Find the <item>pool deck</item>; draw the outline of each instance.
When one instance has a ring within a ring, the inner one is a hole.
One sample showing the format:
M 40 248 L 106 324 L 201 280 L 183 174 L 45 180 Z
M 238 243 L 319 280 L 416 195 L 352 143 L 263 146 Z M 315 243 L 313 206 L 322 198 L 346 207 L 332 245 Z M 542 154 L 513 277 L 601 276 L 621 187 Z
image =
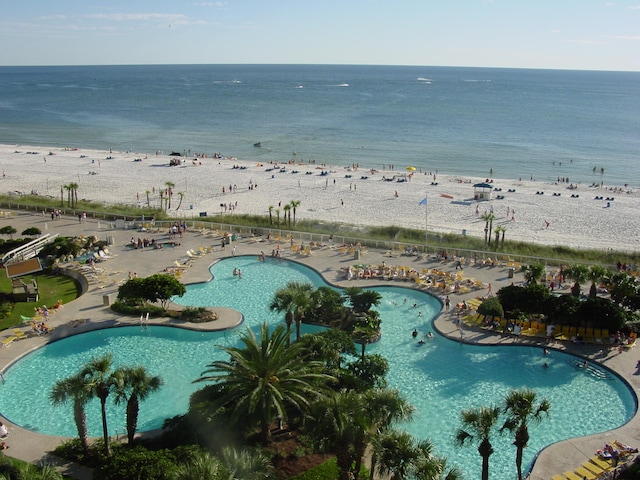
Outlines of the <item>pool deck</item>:
M 140 320 L 120 316 L 112 311 L 104 300 L 113 301 L 117 295 L 118 284 L 127 279 L 130 272 L 142 277 L 159 272 L 189 260 L 180 279 L 186 284 L 210 280 L 209 266 L 217 260 L 231 256 L 234 245 L 236 255 L 259 255 L 263 250 L 268 256 L 276 246 L 276 242 L 258 242 L 253 239 L 241 239 L 221 250 L 220 240 L 198 232 L 186 232 L 183 237 L 173 240 L 181 245 L 171 248 L 134 250 L 126 247 L 132 237 L 144 236 L 162 241 L 168 241 L 166 233 L 146 233 L 112 228 L 110 224 L 89 219 L 81 224 L 76 218 L 66 217 L 56 221 L 33 214 L 19 213 L 0 220 L 0 224 L 13 226 L 20 232 L 29 227 L 39 227 L 43 232 L 65 236 L 94 235 L 104 240 L 110 235 L 116 242 L 108 249 L 113 258 L 95 265 L 102 272 L 90 283 L 88 293 L 57 310 L 48 323 L 55 328 L 49 336 L 38 336 L 30 332 L 29 325 L 21 327 L 29 336 L 0 349 L 0 372 L 4 371 L 12 362 L 49 341 L 90 330 L 121 325 L 138 325 Z M 455 262 L 445 264 L 435 259 L 420 260 L 416 257 L 390 256 L 384 251 L 370 250 L 358 260 L 336 248 L 325 247 L 313 251 L 311 256 L 303 256 L 290 249 L 288 243 L 283 243 L 281 249 L 283 258 L 297 261 L 315 269 L 330 283 L 340 286 L 369 286 L 385 284 L 380 280 L 345 280 L 341 269 L 355 263 L 405 265 L 420 271 L 424 268 L 435 268 L 455 274 Z M 595 454 L 605 443 L 617 440 L 632 446 L 640 446 L 640 415 L 636 414 L 627 424 L 613 431 L 564 441 L 547 447 L 539 454 L 529 480 L 549 480 L 552 475 L 577 468 Z M 5 454 L 28 462 L 54 464 L 65 474 L 77 479 L 91 479 L 91 472 L 81 466 L 66 463 L 48 453 L 61 443 L 63 438 L 35 433 L 19 427 L 0 416 L 11 434 L 5 440 L 9 448 Z M 615 371 L 629 383 L 636 393 L 640 387 L 640 368 L 635 368 L 639 358 L 634 349 L 621 353 L 614 349 L 608 350 L 602 345 L 575 345 L 569 342 L 558 342 L 547 347 L 585 356 Z M 520 284 L 524 281 L 521 272 L 509 279 L 507 269 L 502 267 L 465 267 L 464 275 L 492 285 L 493 293 L 512 283 Z M 149 324 L 169 324 L 186 328 L 213 330 L 233 328 L 241 324 L 243 315 L 233 310 L 215 307 L 219 320 L 202 324 L 190 324 L 168 319 L 150 319 Z M 463 341 L 470 343 L 505 345 L 513 344 L 515 340 L 485 330 L 464 328 Z M 448 312 L 444 310 L 434 322 L 435 330 L 459 342 L 461 334 L 454 323 L 453 308 Z M 450 295 L 452 307 L 459 302 L 487 294 L 487 288 L 460 295 Z M 213 247 L 214 251 L 189 259 L 186 250 Z M 25 405 L 25 408 L 41 408 L 46 415 L 50 410 L 49 405 Z M 541 339 L 530 339 L 518 343 L 543 346 Z M 394 281 L 394 285 L 413 287 L 415 283 Z M 0 333 L 2 337 L 11 336 L 11 329 Z M 450 436 L 451 432 L 441 432 L 441 435 Z M 438 437 L 438 432 L 431 432 L 431 436 Z

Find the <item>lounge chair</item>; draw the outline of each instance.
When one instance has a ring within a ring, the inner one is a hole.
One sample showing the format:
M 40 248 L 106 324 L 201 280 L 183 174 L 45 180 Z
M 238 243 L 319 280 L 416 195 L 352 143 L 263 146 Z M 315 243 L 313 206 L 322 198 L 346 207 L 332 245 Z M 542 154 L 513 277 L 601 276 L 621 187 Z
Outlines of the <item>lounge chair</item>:
M 597 477 L 594 473 L 587 469 L 583 466 L 581 466 L 575 469 L 575 473 L 577 473 L 582 480 L 586 479 L 589 480 L 595 480 Z
M 9 336 L 1 340 L 0 343 L 3 347 L 7 347 L 12 343 L 17 340 L 17 337 L 13 336 Z
M 18 328 L 13 328 L 12 331 L 14 335 L 18 340 L 22 339 L 27 338 L 27 336 L 22 330 Z
M 583 480 L 583 477 L 578 475 L 572 471 L 567 471 L 562 474 L 568 479 L 571 480 Z

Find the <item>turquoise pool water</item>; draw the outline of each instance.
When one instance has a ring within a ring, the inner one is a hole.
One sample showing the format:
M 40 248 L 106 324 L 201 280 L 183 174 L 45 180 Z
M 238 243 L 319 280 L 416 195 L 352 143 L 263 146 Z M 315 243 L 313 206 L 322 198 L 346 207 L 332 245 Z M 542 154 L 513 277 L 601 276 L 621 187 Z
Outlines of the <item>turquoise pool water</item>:
M 486 347 L 467 345 L 437 337 L 420 347 L 410 335 L 415 327 L 423 334 L 431 329 L 431 321 L 440 310 L 440 302 L 423 292 L 397 287 L 376 287 L 384 298 L 379 308 L 383 321 L 383 341 L 368 347 L 367 352 L 383 354 L 391 362 L 390 385 L 400 389 L 417 409 L 415 421 L 402 427 L 415 436 L 432 440 L 440 453 L 461 469 L 467 479 L 480 477 L 480 460 L 474 444 L 461 449 L 454 445 L 453 440 L 461 409 L 499 402 L 509 390 L 529 386 L 552 403 L 551 416 L 539 426 L 532 428 L 530 445 L 525 452 L 525 463 L 529 462 L 540 448 L 559 440 L 604 431 L 625 423 L 635 412 L 634 397 L 622 381 L 611 375 L 606 379 L 590 375 L 572 365 L 574 357 L 554 351 L 544 359 L 540 349 L 529 347 Z M 274 291 L 291 280 L 308 281 L 317 286 L 324 284 L 320 276 L 306 267 L 290 262 L 256 262 L 254 257 L 237 257 L 220 261 L 212 267 L 214 281 L 190 287 L 179 303 L 191 305 L 217 305 L 235 308 L 245 313 L 245 324 L 232 332 L 204 333 L 168 327 L 122 327 L 86 333 L 52 343 L 20 360 L 4 373 L 5 383 L 0 384 L 0 412 L 15 423 L 46 434 L 75 436 L 71 406 L 50 407 L 48 395 L 54 382 L 76 372 L 89 358 L 108 352 L 113 353 L 118 364 L 140 364 L 166 381 L 162 389 L 141 405 L 140 430 L 159 428 L 164 419 L 186 411 L 190 394 L 201 386 L 191 384 L 211 361 L 225 358 L 216 346 L 235 344 L 238 332 L 257 327 L 263 320 L 273 324 L 281 321 L 281 316 L 267 310 Z M 515 453 L 511 438 L 496 436 L 491 464 L 492 479 L 513 478 Z M 124 409 L 110 404 L 109 425 L 112 434 L 124 432 Z M 98 402 L 87 407 L 91 435 L 101 435 Z M 243 279 L 232 276 L 234 267 L 242 268 Z M 550 368 L 541 368 L 546 360 Z

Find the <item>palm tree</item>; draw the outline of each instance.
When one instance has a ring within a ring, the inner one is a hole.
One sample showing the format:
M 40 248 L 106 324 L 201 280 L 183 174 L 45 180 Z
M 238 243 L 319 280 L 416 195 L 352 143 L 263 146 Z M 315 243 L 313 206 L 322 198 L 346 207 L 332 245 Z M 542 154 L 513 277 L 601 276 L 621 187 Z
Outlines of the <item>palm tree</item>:
M 185 194 L 184 192 L 177 192 L 178 195 L 180 199 L 178 206 L 177 205 L 176 210 L 180 210 L 179 209 L 183 201 Z
M 66 191 L 67 189 L 67 206 L 71 208 L 72 204 L 71 184 L 68 184 L 63 186 Z
M 70 191 L 72 203 L 72 207 L 75 208 L 77 205 L 77 193 L 79 186 L 77 183 L 73 182 L 68 185 Z
M 147 207 L 150 208 L 150 195 L 151 191 L 147 190 L 145 191 L 147 202 Z
M 461 413 L 463 427 L 456 432 L 456 443 L 463 446 L 466 440 L 472 441 L 476 438 L 480 440 L 478 451 L 482 458 L 482 480 L 489 480 L 489 458 L 493 454 L 494 450 L 490 441 L 490 437 L 494 426 L 498 420 L 500 412 L 500 407 L 493 406 L 466 410 Z
M 502 234 L 503 228 L 502 226 L 497 226 L 494 230 L 495 236 L 494 247 L 496 250 L 499 246 L 500 236 L 501 232 Z
M 88 434 L 85 407 L 90 398 L 90 394 L 89 389 L 84 377 L 79 374 L 57 381 L 49 395 L 49 397 L 53 405 L 64 404 L 70 401 L 73 403 L 73 410 L 74 420 L 81 444 L 85 453 L 89 453 Z
M 171 210 L 171 202 L 173 194 L 173 189 L 175 186 L 174 182 L 168 181 L 164 183 L 167 188 L 167 193 L 166 191 L 167 197 L 167 208 Z
M 501 228 L 501 235 L 502 233 L 501 240 L 501 248 L 504 248 L 505 237 L 505 233 L 507 230 L 507 228 L 503 226 Z
M 524 272 L 524 277 L 527 284 L 536 284 L 539 279 L 541 278 L 544 273 L 545 269 L 545 265 L 542 263 L 536 262 L 538 263 L 532 263 L 527 265 L 523 267 Z
M 577 264 L 571 266 L 564 269 L 564 273 L 566 277 L 573 279 L 575 283 L 571 289 L 571 294 L 576 297 L 580 296 L 581 289 L 581 285 L 586 281 L 589 275 L 589 268 L 584 265 Z
M 311 283 L 290 282 L 283 288 L 279 289 L 275 292 L 273 301 L 270 305 L 270 309 L 279 313 L 285 312 L 285 321 L 287 325 L 287 333 L 290 334 L 291 325 L 295 322 L 296 326 L 296 340 L 299 340 L 301 335 L 300 329 L 306 310 L 311 304 L 311 295 L 314 288 Z
M 490 237 L 489 235 L 491 231 L 492 225 L 492 223 L 495 218 L 495 216 L 491 213 L 488 212 L 481 215 L 481 219 L 485 221 L 485 245 L 488 245 L 490 242 Z
M 291 206 L 293 210 L 293 222 L 295 226 L 296 220 L 296 210 L 299 205 L 300 207 L 301 201 L 297 200 L 292 200 L 290 203 Z
M 254 450 L 246 448 L 239 450 L 229 447 L 224 447 L 220 454 L 220 461 L 229 474 L 229 479 L 255 480 L 259 480 L 269 478 L 273 468 L 270 459 L 259 450 L 255 449 Z
M 275 207 L 271 205 L 268 207 L 269 217 L 270 225 L 273 225 L 273 212 Z
M 139 406 L 140 402 L 145 400 L 150 394 L 158 390 L 162 384 L 161 377 L 149 375 L 144 367 L 138 366 L 136 367 L 126 367 L 118 369 L 113 373 L 113 381 L 115 389 L 115 403 L 118 404 L 126 400 L 126 417 L 127 437 L 129 445 L 133 445 L 138 422 Z
M 83 368 L 80 374 L 87 384 L 91 396 L 99 398 L 101 406 L 102 423 L 104 446 L 104 454 L 109 457 L 110 453 L 109 440 L 106 411 L 106 402 L 113 386 L 112 370 L 113 358 L 112 354 L 107 354 L 100 357 L 93 358 Z
M 355 312 L 369 312 L 373 306 L 378 306 L 382 299 L 382 295 L 376 291 L 370 290 L 364 290 L 359 287 L 348 287 L 344 289 L 344 297 L 351 303 L 352 307 Z
M 550 404 L 547 399 L 543 399 L 538 405 L 535 404 L 536 400 L 536 394 L 533 390 L 527 389 L 511 391 L 505 399 L 505 403 L 504 412 L 508 415 L 501 430 L 507 430 L 515 435 L 515 439 L 514 444 L 517 448 L 516 457 L 516 463 L 518 480 L 522 480 L 522 460 L 524 448 L 527 447 L 529 439 L 528 424 L 531 422 L 539 423 L 542 419 L 543 414 L 549 415 Z
M 284 216 L 284 220 L 286 224 L 288 221 L 288 225 L 290 228 L 291 224 L 291 206 L 290 204 L 286 204 L 283 206 Z
M 64 192 L 65 186 L 63 185 L 62 184 L 60 190 L 61 198 L 61 207 L 64 207 Z
M 239 338 L 244 347 L 219 347 L 231 356 L 228 361 L 216 361 L 208 365 L 207 368 L 195 382 L 218 382 L 223 394 L 214 399 L 213 411 L 232 404 L 231 420 L 236 421 L 241 417 L 252 419 L 259 425 L 260 437 L 263 444 L 269 444 L 271 437 L 270 427 L 277 416 L 286 421 L 288 412 L 294 410 L 303 412 L 328 389 L 327 382 L 336 380 L 332 376 L 322 373 L 322 363 L 315 361 L 300 362 L 303 353 L 301 343 L 288 344 L 288 335 L 285 328 L 279 324 L 271 334 L 268 326 L 265 322 L 260 328 L 260 340 L 250 329 Z
M 374 450 L 378 450 L 380 461 L 377 468 L 378 473 L 386 476 L 391 475 L 393 479 L 402 480 L 409 478 L 415 478 L 421 480 L 451 480 L 459 478 L 458 472 L 454 469 L 447 469 L 446 460 L 432 456 L 433 445 L 428 441 L 416 441 L 412 436 L 405 432 L 391 431 L 377 439 L 374 445 Z
M 590 298 L 596 298 L 597 294 L 597 283 L 603 280 L 607 276 L 608 270 L 604 267 L 600 265 L 593 265 L 589 267 L 589 271 L 587 277 L 592 283 L 590 289 Z
M 189 456 L 185 462 L 177 466 L 172 478 L 176 480 L 221 480 L 223 477 L 223 467 L 221 461 L 206 452 L 199 452 Z
M 277 223 L 278 229 L 280 226 L 280 212 L 281 212 L 279 208 L 275 210 L 277 218 Z

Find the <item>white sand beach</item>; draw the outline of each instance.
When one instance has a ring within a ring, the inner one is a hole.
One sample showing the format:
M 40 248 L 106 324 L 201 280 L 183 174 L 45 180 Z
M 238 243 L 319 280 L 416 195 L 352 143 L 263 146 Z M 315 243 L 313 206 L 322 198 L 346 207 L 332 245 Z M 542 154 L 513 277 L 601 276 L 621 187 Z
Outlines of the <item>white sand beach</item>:
M 21 194 L 34 192 L 60 199 L 61 186 L 74 182 L 78 184 L 78 198 L 100 202 L 146 205 L 148 191 L 151 206 L 160 206 L 160 192 L 169 181 L 175 185 L 170 214 L 177 217 L 197 217 L 201 211 L 211 214 L 225 212 L 223 205 L 233 205 L 236 213 L 268 215 L 269 206 L 279 209 L 283 218 L 284 206 L 293 200 L 300 201 L 296 214 L 297 219 L 347 223 L 357 225 L 394 225 L 424 229 L 426 224 L 431 233 L 463 233 L 483 238 L 485 223 L 480 217 L 493 209 L 493 227 L 506 227 L 505 239 L 532 242 L 540 244 L 605 250 L 638 251 L 640 226 L 640 188 L 558 183 L 544 183 L 529 179 L 515 180 L 490 179 L 494 189 L 491 201 L 474 201 L 474 184 L 488 180 L 483 178 L 465 178 L 408 170 L 405 165 L 395 167 L 395 171 L 372 171 L 347 167 L 289 163 L 292 159 L 284 159 L 279 165 L 254 163 L 232 158 L 171 157 L 166 154 L 105 151 L 40 147 L 20 145 L 0 145 L 0 169 L 3 173 L 1 192 Z M 183 162 L 178 166 L 169 166 L 170 158 L 178 158 Z M 427 196 L 427 207 L 419 204 Z

